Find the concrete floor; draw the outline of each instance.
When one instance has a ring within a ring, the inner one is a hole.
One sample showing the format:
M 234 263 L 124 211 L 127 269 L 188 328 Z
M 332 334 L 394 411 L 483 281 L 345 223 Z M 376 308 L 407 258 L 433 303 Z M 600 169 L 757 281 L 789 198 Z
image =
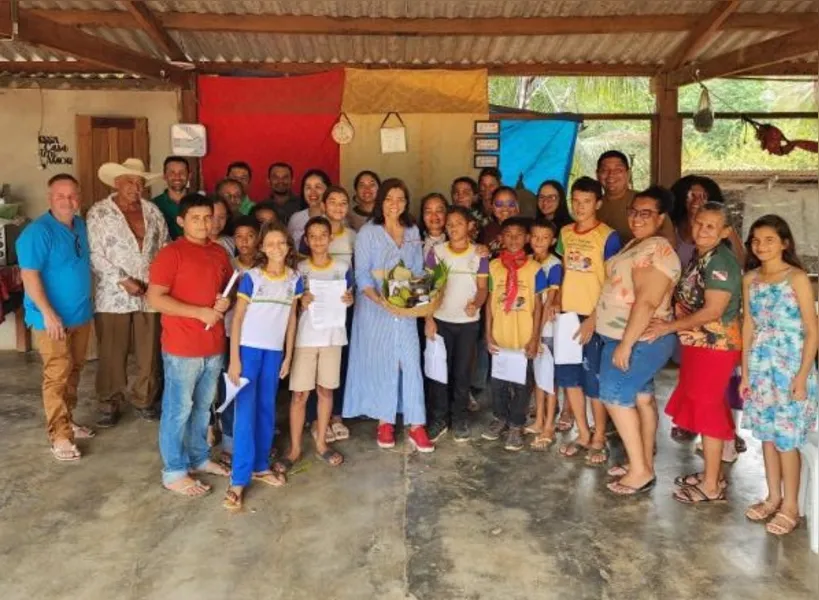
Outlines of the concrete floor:
M 819 598 L 819 556 L 809 553 L 805 528 L 780 541 L 743 518 L 744 508 L 764 492 L 760 447 L 754 442 L 731 471 L 730 504 L 687 508 L 670 499 L 673 476 L 701 466 L 689 447 L 670 442 L 664 419 L 658 458 L 659 485 L 652 494 L 638 499 L 616 499 L 605 491 L 605 473 L 549 454 L 507 454 L 495 443 L 480 441 L 457 446 L 448 438 L 432 456 L 406 455 L 401 444 L 393 452 L 376 449 L 371 422 L 354 423 L 353 439 L 339 445 L 349 462 L 336 471 L 309 457 L 285 489 L 251 489 L 243 515 L 229 515 L 220 505 L 224 481 L 211 479 L 217 492 L 204 499 L 185 500 L 163 491 L 159 484 L 160 462 L 156 445 L 156 425 L 125 416 L 121 424 L 83 445 L 87 455 L 78 463 L 58 464 L 49 455 L 43 430 L 37 359 L 0 353 L 0 453 L 5 467 L 0 474 L 0 599 L 56 599 L 352 599 L 479 600 L 696 598 L 790 600 Z M 84 375 L 78 421 L 92 422 L 93 364 Z M 661 399 L 666 397 L 675 373 L 663 374 Z

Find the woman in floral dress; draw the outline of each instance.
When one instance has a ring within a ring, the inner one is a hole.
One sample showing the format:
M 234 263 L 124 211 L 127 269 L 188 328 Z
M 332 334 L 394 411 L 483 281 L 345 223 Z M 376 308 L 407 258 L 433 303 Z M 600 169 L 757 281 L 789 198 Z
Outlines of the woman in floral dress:
M 751 227 L 747 244 L 750 250 L 744 279 L 743 376 L 740 389 L 745 399 L 745 425 L 752 430 L 754 437 L 762 441 L 768 491 L 766 499 L 749 507 L 745 515 L 754 522 L 766 522 L 767 531 L 775 535 L 789 534 L 798 524 L 798 493 L 800 482 L 800 448 L 805 442 L 807 433 L 816 428 L 818 394 L 815 361 L 819 336 L 811 284 L 796 255 L 793 236 L 787 223 L 777 215 L 767 215 L 757 220 Z

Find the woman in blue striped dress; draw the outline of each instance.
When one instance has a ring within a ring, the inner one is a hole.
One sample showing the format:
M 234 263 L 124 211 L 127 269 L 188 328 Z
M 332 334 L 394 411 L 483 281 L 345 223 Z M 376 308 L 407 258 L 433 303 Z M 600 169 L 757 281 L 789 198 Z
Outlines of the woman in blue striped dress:
M 359 230 L 356 241 L 354 258 L 357 293 L 350 345 L 349 364 L 345 388 L 343 413 L 345 418 L 367 416 L 378 420 L 377 441 L 380 448 L 392 448 L 395 444 L 394 426 L 397 413 L 402 413 L 404 422 L 410 426 L 408 440 L 413 447 L 423 453 L 435 450 L 425 431 L 425 407 L 416 319 L 398 316 L 382 296 L 382 279 L 400 260 L 416 276 L 423 274 L 422 244 L 419 233 L 409 213 L 409 192 L 404 182 L 398 179 L 387 179 L 379 188 L 371 221 Z

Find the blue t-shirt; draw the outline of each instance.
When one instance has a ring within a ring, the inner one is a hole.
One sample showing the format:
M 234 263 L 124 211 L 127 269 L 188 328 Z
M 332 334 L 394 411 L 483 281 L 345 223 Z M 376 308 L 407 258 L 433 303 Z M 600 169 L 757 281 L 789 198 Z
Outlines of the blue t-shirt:
M 93 314 L 90 254 L 86 225 L 82 219 L 75 215 L 72 229 L 56 220 L 49 211 L 25 227 L 17 241 L 16 248 L 20 268 L 38 271 L 47 299 L 66 327 L 79 326 L 91 320 Z M 25 316 L 26 324 L 37 330 L 45 329 L 43 315 L 26 292 L 24 299 Z

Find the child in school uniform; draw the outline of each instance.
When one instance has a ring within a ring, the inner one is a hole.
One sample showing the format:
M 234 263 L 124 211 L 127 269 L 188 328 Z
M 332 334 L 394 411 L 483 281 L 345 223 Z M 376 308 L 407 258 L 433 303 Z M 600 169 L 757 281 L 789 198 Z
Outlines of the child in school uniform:
M 426 257 L 426 268 L 434 269 L 441 262 L 450 268 L 442 303 L 434 315 L 425 319 L 425 334 L 428 339 L 434 339 L 437 333 L 443 338 L 447 353 L 448 385 L 433 380 L 428 383 L 431 397 L 429 435 L 431 441 L 436 442 L 448 431 L 451 422 L 455 442 L 465 442 L 471 440 L 471 431 L 467 421 L 471 363 L 476 350 L 480 325 L 480 311 L 486 300 L 488 293 L 487 281 L 489 270 L 487 258 L 480 256 L 475 245 L 471 243 L 471 231 L 474 226 L 474 216 L 463 206 L 451 206 L 446 217 L 446 231 L 449 241 L 432 247 Z
M 254 266 L 258 248 L 259 224 L 253 216 L 241 216 L 236 220 L 233 235 L 233 244 L 237 254 L 231 261 L 235 270 L 239 271 L 242 275 L 248 271 Z M 220 462 L 225 466 L 230 468 L 233 450 L 233 429 L 235 404 L 231 403 L 219 416 L 219 422 L 222 436 L 221 441 L 221 455 Z M 225 315 L 225 329 L 227 336 L 225 352 L 225 364 L 227 369 L 230 359 L 230 338 L 234 311 L 232 307 Z M 218 405 L 223 404 L 225 396 L 224 380 L 220 380 L 219 388 Z
M 329 255 L 346 263 L 352 267 L 356 236 L 356 231 L 347 224 L 350 204 L 349 193 L 341 186 L 331 185 L 325 191 L 322 197 L 324 215 L 331 224 L 332 232 L 329 248 Z M 343 422 L 342 416 L 344 383 L 346 377 L 348 358 L 348 346 L 344 345 L 342 352 L 340 379 L 341 385 L 334 391 L 332 415 L 329 427 L 325 434 L 327 443 L 346 440 L 350 437 L 350 431 Z M 307 408 L 307 422 L 311 424 L 312 438 L 317 439 L 317 397 L 315 392 L 308 395 Z M 351 330 L 353 310 L 349 308 L 347 318 L 346 329 L 348 338 Z M 299 253 L 303 256 L 309 256 L 310 252 L 304 237 Z
M 539 263 L 546 278 L 547 289 L 543 297 L 543 314 L 541 332 L 546 333 L 546 324 L 553 320 L 559 301 L 559 293 L 563 278 L 563 267 L 561 259 L 554 254 L 557 233 L 557 228 L 553 222 L 542 216 L 536 219 L 530 229 L 530 245 L 532 249 L 532 259 Z M 533 450 L 545 450 L 555 441 L 555 419 L 557 404 L 556 388 L 550 394 L 536 386 L 535 391 L 536 413 L 535 420 L 527 429 L 527 433 L 535 433 L 535 438 L 530 445 Z M 553 351 L 553 337 L 542 336 L 541 342 Z
M 244 491 L 252 479 L 278 488 L 286 483 L 285 476 L 270 469 L 269 460 L 275 429 L 275 406 L 279 380 L 287 376 L 290 371 L 296 328 L 297 303 L 303 292 L 302 278 L 287 264 L 293 260 L 294 252 L 292 241 L 285 228 L 276 222 L 263 225 L 259 238 L 259 264 L 244 274 L 239 284 L 231 337 L 231 356 L 228 376 L 235 386 L 243 377 L 249 380 L 235 398 L 234 447 L 230 486 L 227 490 L 223 504 L 228 510 L 241 510 Z
M 546 277 L 539 263 L 526 255 L 524 248 L 529 240 L 528 220 L 521 217 L 508 217 L 502 224 L 501 236 L 503 248 L 498 257 L 489 264 L 489 282 L 490 296 L 485 308 L 486 322 L 486 344 L 491 354 L 498 354 L 501 349 L 524 352 L 527 359 L 534 359 L 539 351 L 543 303 L 540 295 L 546 290 Z M 523 432 L 531 389 L 531 377 L 529 372 L 526 383 L 522 384 L 491 377 L 491 385 L 494 408 L 494 419 L 482 434 L 483 440 L 496 440 L 506 431 L 505 449 L 511 451 L 523 450 Z M 531 372 L 531 362 L 527 371 Z
M 620 250 L 621 242 L 617 232 L 598 219 L 597 212 L 602 207 L 603 191 L 600 183 L 589 177 L 580 177 L 572 184 L 571 201 L 576 223 L 564 226 L 560 233 L 557 251 L 563 258 L 564 278 L 561 290 L 561 311 L 577 313 L 582 323 L 575 337 L 583 344 L 583 364 L 555 365 L 556 385 L 565 389 L 566 397 L 571 405 L 578 431 L 577 438 L 559 448 L 560 455 L 568 458 L 576 456 L 582 452 L 586 452 L 586 464 L 593 466 L 605 465 L 608 458 L 606 435 L 607 411 L 599 397 L 599 377 L 602 340 L 595 330 L 595 310 L 605 278 L 605 262 Z M 587 419 L 586 400 L 591 400 L 595 428 L 593 436 Z
M 307 397 L 315 389 L 318 396 L 318 414 L 316 432 L 316 456 L 329 465 L 334 467 L 343 464 L 344 456 L 328 444 L 326 437 L 332 414 L 334 390 L 339 389 L 342 349 L 347 343 L 347 332 L 344 326 L 318 329 L 313 322 L 313 314 L 308 310 L 315 297 L 310 292 L 311 282 L 326 281 L 344 281 L 346 290 L 338 300 L 349 306 L 353 304 L 352 285 L 352 272 L 349 264 L 330 255 L 329 251 L 332 229 L 330 222 L 324 216 L 316 216 L 307 221 L 304 236 L 308 244 L 309 258 L 299 262 L 298 270 L 307 290 L 301 300 L 302 309 L 296 339 L 293 369 L 290 380 L 290 389 L 293 393 L 290 409 L 290 447 L 288 453 L 275 464 L 278 471 L 287 472 L 301 457 Z

